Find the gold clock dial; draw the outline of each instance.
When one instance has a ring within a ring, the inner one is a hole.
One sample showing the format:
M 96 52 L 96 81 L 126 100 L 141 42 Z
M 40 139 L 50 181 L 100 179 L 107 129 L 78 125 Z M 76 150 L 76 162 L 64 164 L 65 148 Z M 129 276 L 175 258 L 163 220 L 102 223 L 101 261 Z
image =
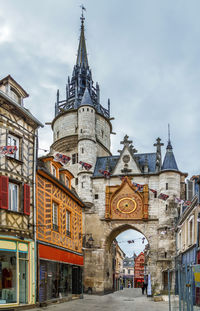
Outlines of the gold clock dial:
M 134 212 L 137 206 L 136 201 L 134 199 L 130 198 L 123 198 L 119 200 L 117 204 L 117 209 L 122 213 L 128 214 Z

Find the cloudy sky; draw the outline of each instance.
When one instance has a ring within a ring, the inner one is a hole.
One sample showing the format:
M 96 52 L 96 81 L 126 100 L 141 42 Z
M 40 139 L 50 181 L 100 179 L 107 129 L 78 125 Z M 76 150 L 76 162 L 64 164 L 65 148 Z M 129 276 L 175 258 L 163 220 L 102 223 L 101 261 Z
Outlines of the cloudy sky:
M 142 234 L 134 230 L 128 230 L 118 235 L 117 240 L 120 247 L 125 253 L 127 257 L 132 257 L 134 253 L 137 255 L 144 250 L 146 244 L 148 243 L 146 239 L 142 239 L 146 237 Z M 130 242 L 131 240 L 131 244 Z
M 101 92 L 101 104 L 107 108 L 107 98 L 111 98 L 111 113 L 114 118 L 113 125 L 113 130 L 118 135 L 112 135 L 112 153 L 116 154 L 124 135 L 128 134 L 139 152 L 153 152 L 155 139 L 160 136 L 165 144 L 163 151 L 164 155 L 167 139 L 167 126 L 170 122 L 172 143 L 179 169 L 192 175 L 200 172 L 200 163 L 199 159 L 200 143 L 199 109 L 200 93 L 199 83 L 200 79 L 200 21 L 199 17 L 200 7 L 199 0 L 186 1 L 182 0 L 169 0 L 165 1 L 157 0 L 108 0 L 83 0 L 83 4 L 87 8 L 85 25 L 89 63 L 92 70 L 94 82 L 99 81 Z M 26 101 L 26 105 L 38 119 L 44 123 L 52 120 L 54 116 L 54 106 L 57 88 L 64 97 L 67 76 L 71 75 L 77 52 L 80 29 L 80 1 L 74 0 L 0 0 L 0 79 L 9 74 L 31 95 Z M 50 125 L 40 131 L 40 148 L 47 149 L 52 140 Z

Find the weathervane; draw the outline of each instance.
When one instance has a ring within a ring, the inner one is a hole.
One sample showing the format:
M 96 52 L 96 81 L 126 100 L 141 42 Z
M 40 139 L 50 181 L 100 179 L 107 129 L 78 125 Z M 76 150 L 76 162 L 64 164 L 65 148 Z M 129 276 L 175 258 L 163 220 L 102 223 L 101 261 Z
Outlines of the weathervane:
M 84 19 L 85 20 L 84 16 L 83 12 L 84 13 L 85 10 L 86 12 L 86 8 L 82 5 L 84 4 L 80 5 L 82 11 L 81 18 L 80 18 L 83 24 Z

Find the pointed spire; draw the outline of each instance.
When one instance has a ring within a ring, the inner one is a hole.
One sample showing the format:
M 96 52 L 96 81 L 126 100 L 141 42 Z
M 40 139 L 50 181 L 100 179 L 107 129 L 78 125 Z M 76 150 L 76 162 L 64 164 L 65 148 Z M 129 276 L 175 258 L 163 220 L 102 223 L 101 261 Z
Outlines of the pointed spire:
M 81 66 L 79 67 L 85 66 L 83 67 L 88 68 L 88 64 L 87 53 L 85 40 L 84 29 L 84 22 L 85 18 L 83 14 L 83 11 L 86 10 L 83 5 L 81 6 L 82 10 L 82 14 L 80 18 L 81 20 L 81 31 L 79 43 L 77 58 L 76 65 Z
M 88 105 L 93 106 L 93 103 L 89 92 L 87 87 L 86 86 L 84 94 L 82 98 L 80 106 Z
M 178 167 L 176 162 L 175 157 L 173 153 L 173 150 L 170 138 L 170 127 L 168 123 L 168 144 L 166 148 L 166 152 L 162 167 L 162 170 L 174 170 L 178 171 Z
M 170 124 L 168 124 L 168 142 L 167 149 L 172 149 L 172 147 L 170 137 Z
M 59 101 L 57 109 L 55 110 L 56 116 L 64 110 L 67 111 L 67 110 L 76 109 L 81 105 L 90 105 L 94 107 L 96 111 L 105 117 L 105 118 L 110 119 L 110 104 L 108 105 L 108 109 L 104 108 L 100 103 L 100 91 L 98 83 L 96 88 L 93 86 L 92 73 L 89 67 L 87 55 L 87 51 L 86 46 L 84 30 L 84 22 L 85 18 L 83 13 L 86 11 L 85 7 L 81 4 L 82 13 L 80 18 L 81 20 L 81 28 L 76 64 L 74 67 L 71 79 L 68 76 L 68 80 L 66 88 L 66 96 L 65 101 Z M 85 94 L 85 98 L 83 99 L 84 94 Z

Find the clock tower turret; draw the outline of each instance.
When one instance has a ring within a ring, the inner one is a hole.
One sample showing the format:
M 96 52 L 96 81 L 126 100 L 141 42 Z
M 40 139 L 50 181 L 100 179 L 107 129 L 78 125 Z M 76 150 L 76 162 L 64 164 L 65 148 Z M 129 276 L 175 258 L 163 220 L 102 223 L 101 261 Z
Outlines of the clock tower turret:
M 94 86 L 91 70 L 89 66 L 85 39 L 84 18 L 82 10 L 81 21 L 81 28 L 76 63 L 73 70 L 72 77 L 68 78 L 68 82 L 66 86 L 66 98 L 60 101 L 59 91 L 57 91 L 57 100 L 55 106 L 55 117 L 52 122 L 52 126 L 54 139 L 51 148 L 51 153 L 60 152 L 70 157 L 71 161 L 67 164 L 67 168 L 72 172 L 75 177 L 75 181 L 73 185 L 84 202 L 92 203 L 92 192 L 91 177 L 94 171 L 97 157 L 102 156 L 107 156 L 111 155 L 110 150 L 110 135 L 112 131 L 112 126 L 110 120 L 110 102 L 108 99 L 108 109 L 104 108 L 100 103 L 100 89 L 98 83 Z M 83 163 L 89 164 L 91 168 L 86 170 Z

